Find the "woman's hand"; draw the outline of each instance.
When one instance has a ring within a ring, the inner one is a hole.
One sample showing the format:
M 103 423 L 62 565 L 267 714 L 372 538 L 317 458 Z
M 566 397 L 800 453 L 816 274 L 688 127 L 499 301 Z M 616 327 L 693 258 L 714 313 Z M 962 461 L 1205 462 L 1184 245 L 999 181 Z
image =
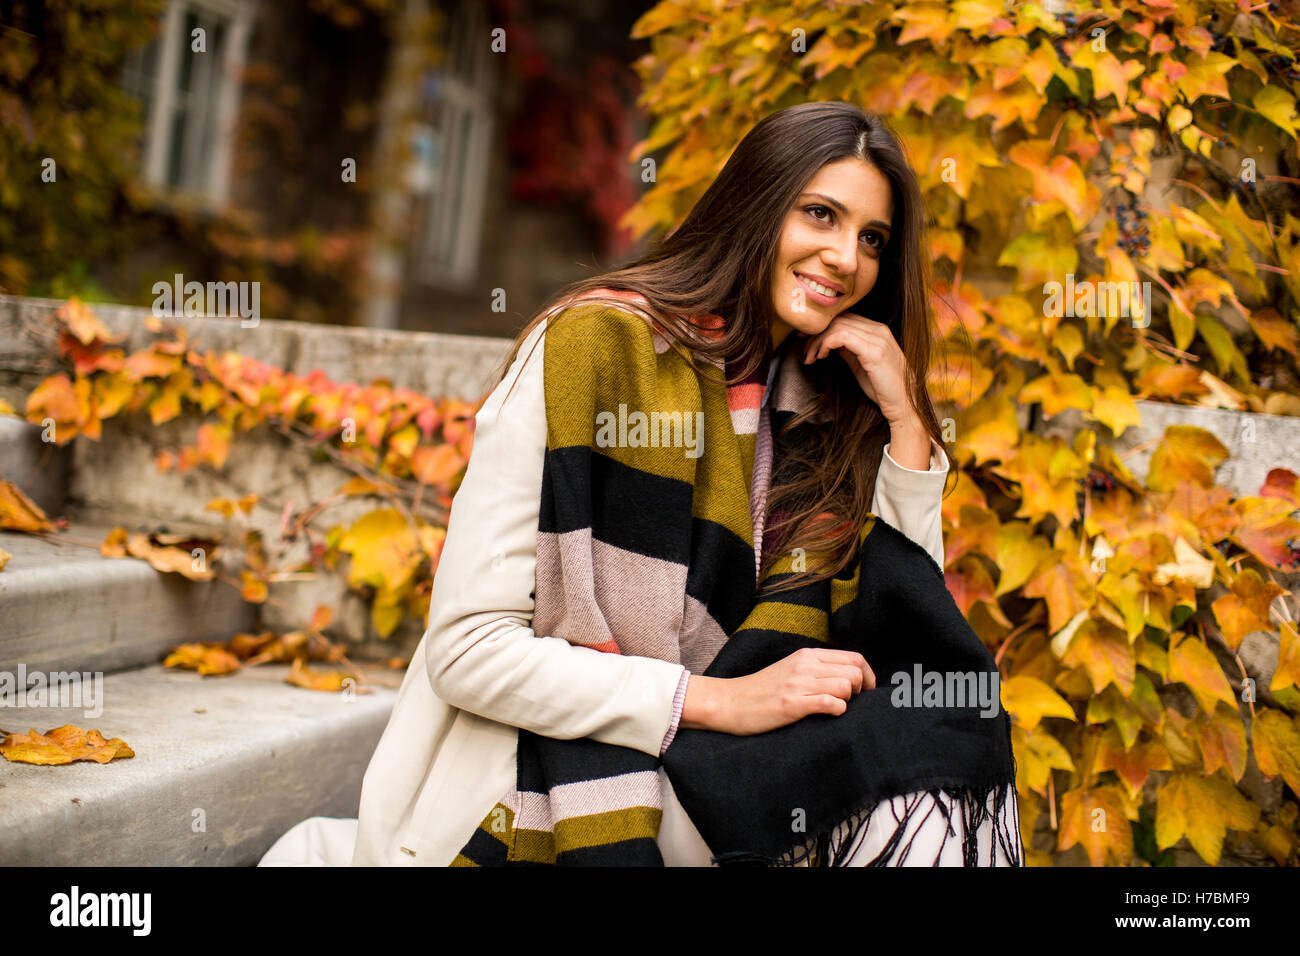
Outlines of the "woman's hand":
M 758 734 L 793 723 L 811 714 L 843 715 L 851 697 L 863 689 L 873 689 L 876 685 L 874 674 L 863 656 L 857 652 L 818 648 L 804 648 L 753 674 L 736 678 L 711 678 L 692 674 L 688 680 L 680 727 L 706 729 L 738 735 Z
M 913 404 L 908 387 L 909 371 L 906 357 L 886 325 L 853 313 L 845 312 L 836 316 L 823 332 L 809 338 L 804 345 L 804 364 L 819 360 L 835 351 L 846 361 L 865 394 L 878 405 L 891 430 L 891 455 L 901 466 L 926 471 L 930 461 L 930 439 Z

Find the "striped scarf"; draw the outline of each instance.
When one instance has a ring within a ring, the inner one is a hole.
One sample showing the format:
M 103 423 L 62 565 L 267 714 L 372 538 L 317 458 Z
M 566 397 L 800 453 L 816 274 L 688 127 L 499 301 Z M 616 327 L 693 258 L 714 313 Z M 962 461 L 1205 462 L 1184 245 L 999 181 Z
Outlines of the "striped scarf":
M 948 796 L 963 814 L 965 862 L 977 866 L 975 830 L 992 818 L 1003 854 L 1019 861 L 1019 834 L 997 823 L 1015 782 L 1007 715 L 999 704 L 993 720 L 971 707 L 900 707 L 886 677 L 900 671 L 996 675 L 992 658 L 957 609 L 931 556 L 905 536 L 870 515 L 859 533 L 858 557 L 833 578 L 769 597 L 759 595 L 761 585 L 813 567 L 820 555 L 801 551 L 779 557 L 759 581 L 766 493 L 771 477 L 771 434 L 810 403 L 813 393 L 794 350 L 783 353 L 768 403 L 765 369 L 726 389 L 696 374 L 632 293 L 605 291 L 604 299 L 553 309 L 543 344 L 547 430 L 537 548 L 534 631 L 603 651 L 680 662 L 693 674 L 728 678 L 753 673 L 806 646 L 829 646 L 861 651 L 877 674 L 878 688 L 855 695 L 842 716 L 813 715 L 769 733 L 744 736 L 681 728 L 662 758 L 589 739 L 561 741 L 519 729 L 516 783 L 486 815 L 452 865 L 664 865 L 656 842 L 663 809 L 660 767 L 718 863 L 841 864 L 880 800 L 921 790 Z M 901 858 L 905 818 L 878 863 Z M 712 315 L 693 320 L 708 336 L 721 337 L 724 320 Z M 824 418 L 794 429 L 824 426 Z

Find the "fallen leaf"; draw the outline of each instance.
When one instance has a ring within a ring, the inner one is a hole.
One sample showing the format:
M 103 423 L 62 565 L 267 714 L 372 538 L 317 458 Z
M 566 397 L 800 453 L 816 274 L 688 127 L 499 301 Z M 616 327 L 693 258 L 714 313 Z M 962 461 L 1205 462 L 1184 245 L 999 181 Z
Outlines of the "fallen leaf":
M 128 533 L 123 527 L 115 527 L 110 531 L 101 545 L 101 555 L 108 557 L 127 557 L 126 546 Z
M 357 678 L 355 674 L 338 670 L 323 672 L 312 671 L 302 658 L 294 658 L 290 673 L 286 678 L 286 682 L 307 689 L 320 691 L 333 692 L 340 691 L 348 680 L 352 680 L 354 687 Z M 368 689 L 355 688 L 357 693 L 369 693 Z
M 4 569 L 8 562 L 12 558 L 10 554 L 2 549 L 0 549 L 0 572 Z
M 0 528 L 32 533 L 46 532 L 54 530 L 54 525 L 50 522 L 42 509 L 15 485 L 8 481 L 0 481 Z
M 41 734 L 32 729 L 29 734 L 9 734 L 0 741 L 0 752 L 8 761 L 41 765 L 60 765 L 85 760 L 106 763 L 116 758 L 134 757 L 134 753 L 122 738 L 105 739 L 99 731 L 82 729 L 73 725 L 64 725 Z
M 202 675 L 219 675 L 233 672 L 241 666 L 239 658 L 219 643 L 187 643 L 172 648 L 163 663 L 164 666 L 196 670 Z
M 128 536 L 125 549 L 129 555 L 145 560 L 158 571 L 177 573 L 191 580 L 210 580 L 216 575 L 210 565 L 217 557 L 219 549 L 215 541 L 185 535 L 149 534 L 138 533 Z

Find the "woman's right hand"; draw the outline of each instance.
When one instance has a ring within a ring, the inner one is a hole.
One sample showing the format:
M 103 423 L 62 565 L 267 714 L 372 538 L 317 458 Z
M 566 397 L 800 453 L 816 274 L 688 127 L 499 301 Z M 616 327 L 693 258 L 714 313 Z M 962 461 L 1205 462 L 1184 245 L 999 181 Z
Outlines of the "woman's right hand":
M 735 678 L 712 678 L 692 674 L 688 680 L 680 727 L 712 730 L 738 735 L 759 734 L 793 723 L 811 714 L 843 715 L 851 697 L 865 688 L 872 689 L 876 686 L 875 677 L 864 656 L 856 652 L 824 648 L 803 648 L 753 674 Z

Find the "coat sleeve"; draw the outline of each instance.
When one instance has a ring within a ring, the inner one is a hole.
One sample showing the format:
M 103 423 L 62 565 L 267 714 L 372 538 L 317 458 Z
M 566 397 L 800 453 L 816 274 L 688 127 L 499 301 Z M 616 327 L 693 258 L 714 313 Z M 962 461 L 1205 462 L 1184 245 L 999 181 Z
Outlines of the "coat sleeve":
M 531 626 L 534 607 L 536 555 L 546 431 L 543 367 L 545 321 L 526 338 L 511 369 L 478 411 L 470 460 L 450 512 L 446 537 L 433 584 L 426 642 L 426 669 L 435 694 L 451 705 L 496 721 L 562 740 L 587 737 L 657 755 L 673 723 L 675 695 L 686 669 L 682 665 L 647 657 L 607 653 L 534 632 Z
M 871 510 L 882 519 L 924 548 L 942 569 L 944 565 L 941 506 L 943 491 L 949 472 L 947 460 L 942 448 L 932 438 L 930 466 L 927 471 L 914 470 L 898 464 L 890 455 L 890 444 L 886 444 L 878 472 Z

